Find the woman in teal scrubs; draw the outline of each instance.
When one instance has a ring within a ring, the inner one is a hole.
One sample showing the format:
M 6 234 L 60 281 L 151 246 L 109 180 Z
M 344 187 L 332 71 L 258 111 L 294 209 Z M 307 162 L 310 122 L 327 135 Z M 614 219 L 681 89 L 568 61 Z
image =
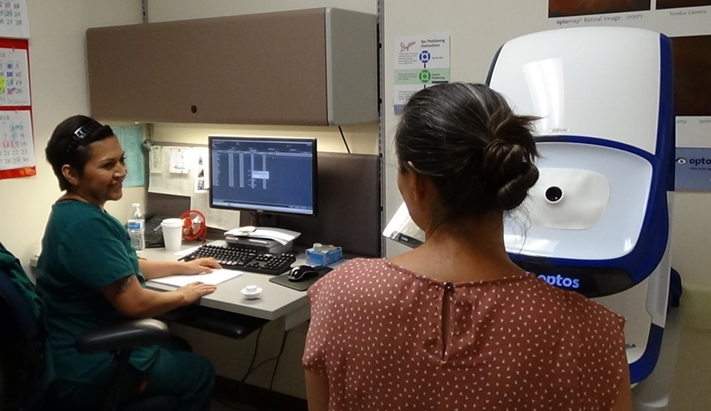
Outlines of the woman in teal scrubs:
M 176 274 L 199 274 L 221 267 L 212 259 L 200 259 L 189 262 L 161 262 L 138 259 L 126 230 L 120 222 L 105 211 L 104 203 L 122 198 L 122 184 L 127 174 L 125 154 L 111 128 L 85 116 L 78 115 L 66 119 L 55 128 L 46 148 L 46 156 L 64 193 L 53 206 L 44 234 L 37 272 L 37 292 L 44 301 L 49 332 L 48 340 L 52 353 L 56 377 L 50 386 L 50 393 L 57 406 L 73 409 L 92 408 L 102 403 L 109 382 L 112 360 L 111 353 L 80 354 L 73 345 L 80 332 L 124 321 L 128 318 L 149 318 L 192 303 L 215 290 L 215 286 L 195 282 L 171 292 L 157 292 L 145 288 L 145 280 Z M 131 396 L 174 395 L 179 399 L 179 410 L 207 410 L 214 379 L 214 368 L 208 360 L 188 352 L 152 346 L 135 349 L 131 357 L 132 375 L 137 383 Z

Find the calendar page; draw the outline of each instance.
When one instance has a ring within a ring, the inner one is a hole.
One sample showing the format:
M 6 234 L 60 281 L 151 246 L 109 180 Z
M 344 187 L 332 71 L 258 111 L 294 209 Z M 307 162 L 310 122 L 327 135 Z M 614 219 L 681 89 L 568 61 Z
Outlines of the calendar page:
M 21 169 L 35 166 L 35 155 L 34 151 L 30 112 L 26 110 L 19 111 L 0 111 L 0 170 L 4 170 Z
M 0 47 L 0 106 L 31 106 L 29 87 L 29 77 L 27 49 L 13 49 Z
M 0 37 L 11 38 L 16 38 L 27 39 L 30 35 L 27 13 L 27 5 L 25 0 L 2 0 L 0 3 Z

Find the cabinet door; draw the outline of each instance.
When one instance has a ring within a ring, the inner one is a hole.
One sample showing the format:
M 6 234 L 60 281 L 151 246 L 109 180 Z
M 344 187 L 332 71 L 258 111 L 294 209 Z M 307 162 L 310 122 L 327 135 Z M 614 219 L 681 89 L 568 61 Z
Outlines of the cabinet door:
M 91 115 L 105 121 L 302 125 L 328 125 L 324 8 L 304 10 L 99 28 L 87 29 L 87 49 Z

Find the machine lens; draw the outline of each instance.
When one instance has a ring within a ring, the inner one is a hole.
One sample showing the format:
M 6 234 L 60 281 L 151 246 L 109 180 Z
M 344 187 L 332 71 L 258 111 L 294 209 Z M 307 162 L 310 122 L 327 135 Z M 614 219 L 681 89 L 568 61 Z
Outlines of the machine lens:
M 562 189 L 556 186 L 552 186 L 547 189 L 545 193 L 545 196 L 548 201 L 553 203 L 557 202 L 561 200 L 563 196 L 563 192 Z

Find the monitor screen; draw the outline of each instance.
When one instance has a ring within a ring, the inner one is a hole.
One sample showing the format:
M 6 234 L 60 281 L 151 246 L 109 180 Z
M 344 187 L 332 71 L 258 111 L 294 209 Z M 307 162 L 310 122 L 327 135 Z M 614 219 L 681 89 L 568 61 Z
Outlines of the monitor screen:
M 315 139 L 306 138 L 258 137 L 209 136 L 210 178 L 210 207 L 215 208 L 252 211 L 272 214 L 294 214 L 316 216 L 317 183 L 317 145 Z

